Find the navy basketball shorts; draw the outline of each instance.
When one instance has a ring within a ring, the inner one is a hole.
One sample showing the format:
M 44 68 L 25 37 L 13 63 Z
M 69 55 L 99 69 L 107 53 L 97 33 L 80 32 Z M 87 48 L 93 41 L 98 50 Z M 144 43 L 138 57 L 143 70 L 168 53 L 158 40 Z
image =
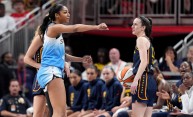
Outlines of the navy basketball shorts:
M 135 103 L 136 101 L 138 102 L 147 104 L 148 107 L 152 107 L 154 102 L 156 99 L 156 95 L 157 85 L 156 81 L 153 76 L 153 74 L 148 73 L 144 72 L 141 78 L 138 82 L 137 90 L 136 94 L 133 95 L 132 93 L 132 103 Z

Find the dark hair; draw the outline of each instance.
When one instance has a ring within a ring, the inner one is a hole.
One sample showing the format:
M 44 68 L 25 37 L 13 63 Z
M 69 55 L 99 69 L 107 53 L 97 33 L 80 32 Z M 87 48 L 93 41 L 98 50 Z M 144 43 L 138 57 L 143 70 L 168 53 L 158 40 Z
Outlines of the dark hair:
M 192 64 L 189 60 L 187 63 L 189 64 L 191 71 L 193 70 L 192 65 Z
M 0 63 L 3 63 L 5 60 L 5 56 L 11 52 L 6 52 L 2 54 L 1 57 L 1 62 Z
M 145 32 L 146 36 L 150 38 L 151 40 L 152 38 L 151 39 L 152 25 L 152 20 L 149 18 L 143 17 L 145 16 L 140 16 L 139 19 L 141 20 L 142 26 L 143 26 L 147 27 L 145 28 Z
M 55 21 L 55 15 L 57 12 L 58 14 L 60 10 L 61 11 L 63 9 L 63 5 L 61 4 L 55 4 L 49 11 L 49 15 L 45 16 L 45 18 L 43 20 L 42 26 L 41 24 L 39 31 L 40 30 L 39 32 L 41 33 L 38 35 L 42 35 L 43 38 L 45 33 L 45 32 L 49 24 L 53 21 Z
M 108 55 L 108 52 L 106 48 L 98 48 L 98 51 L 97 51 L 97 57 L 99 57 L 98 54 L 99 52 L 104 53 L 104 57 L 103 56 L 104 60 L 102 61 L 103 62 L 103 64 L 107 64 L 108 63 L 108 56 L 107 56 Z M 97 60 L 98 62 L 100 62 L 100 60 Z M 99 59 L 99 58 L 98 58 Z
M 90 69 L 88 68 L 93 69 L 94 69 L 97 74 L 99 73 L 99 72 L 98 68 L 94 65 L 89 66 L 87 69 Z
M 5 9 L 5 5 L 2 3 L 0 3 L 0 8 Z
M 174 60 L 177 60 L 177 53 L 172 46 L 168 46 L 165 50 L 163 57 L 164 55 L 164 60 L 165 58 L 165 53 L 170 50 L 172 50 L 174 53 L 174 57 L 175 55 Z
M 81 72 L 79 70 L 75 69 L 70 72 L 73 73 L 74 73 L 81 77 Z
M 191 78 L 193 78 L 193 72 L 192 71 L 190 72 L 185 72 L 185 74 L 190 74 Z M 185 76 L 185 75 L 184 74 L 184 76 Z
M 20 3 L 24 4 L 24 1 L 22 0 L 16 0 L 16 1 L 12 3 L 12 8 L 15 4 Z
M 189 61 L 183 61 L 180 65 L 180 67 L 182 63 L 183 64 L 185 62 L 187 62 L 190 67 L 191 71 L 193 70 L 192 65 L 193 64 Z
M 105 66 L 104 66 L 102 70 L 106 68 L 111 70 L 113 73 L 115 78 L 116 74 L 113 68 L 111 67 L 113 66 L 107 65 Z
M 12 82 L 17 81 L 18 83 L 20 82 L 16 79 L 11 79 L 9 83 L 9 87 L 10 86 Z

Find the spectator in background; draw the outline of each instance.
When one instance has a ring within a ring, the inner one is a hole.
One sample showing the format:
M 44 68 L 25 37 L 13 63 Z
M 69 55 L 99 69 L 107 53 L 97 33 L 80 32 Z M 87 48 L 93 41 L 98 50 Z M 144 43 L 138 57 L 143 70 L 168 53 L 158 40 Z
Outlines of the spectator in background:
M 1 56 L 0 71 L 0 98 L 4 95 L 8 93 L 9 91 L 8 87 L 9 85 L 10 80 L 14 78 L 16 78 L 16 77 L 12 68 L 14 61 L 13 63 L 13 58 L 11 53 L 7 52 L 6 52 Z
M 67 116 L 70 117 L 74 117 L 79 115 L 81 111 L 82 110 L 86 110 L 87 108 L 87 100 L 88 102 L 87 93 L 87 83 L 84 82 L 81 78 L 81 72 L 77 70 L 72 70 L 69 76 L 69 77 L 71 85 L 67 90 L 68 90 L 67 101 L 67 103 L 69 107 L 69 109 L 67 109 Z
M 92 66 L 93 64 L 93 62 L 89 63 L 82 63 L 82 64 L 85 69 L 86 70 L 82 72 L 81 76 L 83 80 L 88 81 L 86 69 Z M 98 74 L 97 73 L 97 75 L 98 75 Z
M 107 51 L 105 48 L 99 48 L 97 52 L 97 62 L 95 63 L 94 64 L 100 72 L 99 71 L 99 75 L 100 73 L 103 68 L 107 63 L 108 62 L 107 59 L 108 59 L 107 56 L 108 58 Z
M 26 15 L 30 12 L 25 10 L 25 6 L 23 0 L 15 0 L 17 1 L 13 2 L 13 6 L 14 12 L 9 16 L 13 17 L 16 23 L 20 21 L 21 20 L 26 17 Z M 22 25 L 26 22 L 22 22 L 21 25 Z
M 191 72 L 186 72 L 183 77 L 183 84 L 180 85 L 179 90 L 181 94 L 182 106 L 182 110 L 180 110 L 176 108 L 174 108 L 174 112 L 172 113 L 170 113 L 170 117 L 192 117 L 193 115 L 193 73 Z M 157 95 L 163 99 L 167 100 L 172 98 L 170 96 L 167 92 L 163 91 L 165 92 L 158 92 Z
M 164 78 L 158 66 L 158 64 L 157 60 L 155 60 L 153 61 L 154 65 L 153 63 L 154 71 L 153 69 L 154 74 L 153 75 L 157 83 L 159 93 L 160 92 L 163 90 L 164 90 L 168 92 L 172 91 L 170 89 L 170 85 L 169 84 Z M 166 100 L 164 100 L 159 97 L 158 98 L 156 103 L 153 107 L 153 109 L 162 109 L 163 104 L 164 106 L 165 101 Z
M 184 0 L 184 10 L 186 14 L 192 13 L 191 12 L 191 1 L 189 0 Z
M 19 82 L 21 88 L 22 96 L 28 98 L 32 103 L 32 89 L 33 79 L 35 76 L 35 72 L 31 69 L 26 67 L 24 61 L 24 54 L 20 54 L 18 57 L 17 64 L 17 69 L 15 70 L 16 76 Z
M 175 72 L 179 72 L 179 69 L 178 69 L 180 65 L 179 61 L 177 59 L 177 54 L 173 47 L 169 46 L 170 47 L 167 47 L 164 53 L 163 61 L 159 64 L 159 67 L 161 71 L 168 71 Z
M 188 47 L 187 57 L 183 58 L 182 61 L 186 61 L 190 62 L 192 67 L 193 67 L 193 45 L 192 45 Z
M 129 112 L 132 110 L 129 110 L 129 106 L 131 105 L 132 101 L 131 97 L 130 88 L 123 87 L 123 90 L 121 95 L 120 104 L 121 102 L 120 106 L 115 106 L 113 109 L 112 107 L 113 117 L 118 117 L 118 115 L 122 113 L 126 113 L 127 116 L 123 116 L 125 117 L 129 116 Z
M 80 114 L 80 117 L 85 116 L 91 113 L 95 110 L 99 110 L 102 106 L 103 102 L 102 103 L 103 97 L 102 98 L 103 94 L 103 90 L 104 82 L 100 79 L 98 77 L 98 71 L 96 67 L 95 66 L 91 66 L 87 68 L 86 71 L 87 76 L 88 80 L 88 86 L 87 90 L 88 100 L 88 106 L 87 110 L 82 110 Z
M 7 15 L 10 15 L 12 12 L 12 1 L 15 1 L 13 0 L 0 0 L 0 3 L 3 3 L 5 5 L 5 9 L 7 10 L 5 10 Z
M 185 61 L 186 62 L 183 62 L 180 66 L 180 73 L 182 77 L 176 84 L 177 85 L 172 85 L 172 89 L 171 91 L 173 92 L 171 92 L 166 89 L 168 87 L 163 87 L 162 90 L 159 90 L 159 85 L 158 88 L 158 92 L 163 92 L 161 93 L 170 95 L 170 100 L 167 100 L 166 102 L 168 109 L 171 112 L 175 106 L 176 107 L 179 109 L 182 109 L 182 104 L 180 95 L 181 95 L 179 91 L 180 91 L 180 87 L 179 89 L 180 85 L 184 84 L 183 83 L 183 77 L 186 72 L 190 72 L 192 69 L 189 63 Z M 154 113 L 153 116 L 155 117 L 159 115 L 161 116 L 162 115 L 163 117 L 163 113 L 161 113 L 157 112 L 159 113 Z M 162 101 L 161 102 L 162 104 L 164 99 L 162 99 L 162 96 L 161 98 L 159 95 L 158 100 Z M 156 107 L 158 107 L 157 105 Z
M 24 5 L 25 5 L 27 11 L 30 11 L 37 7 L 38 7 L 39 4 L 41 0 L 22 0 L 24 1 Z
M 126 64 L 126 62 L 121 60 L 120 57 L 120 53 L 118 49 L 117 48 L 113 48 L 109 51 L 109 55 L 110 63 L 108 65 L 112 67 L 115 72 L 116 76 L 118 76 L 119 71 L 123 69 Z
M 105 66 L 101 72 L 105 81 L 105 83 L 103 93 L 103 105 L 98 111 L 97 109 L 92 113 L 86 116 L 89 117 L 98 116 L 102 115 L 106 117 L 111 117 L 113 114 L 112 109 L 115 107 L 120 105 L 120 101 L 121 95 L 123 88 L 119 81 L 117 79 L 115 73 L 111 67 L 107 66 Z
M 25 98 L 19 95 L 20 88 L 19 83 L 17 80 L 14 79 L 10 81 L 9 89 L 10 93 L 6 95 L 1 99 L 0 112 L 2 116 L 11 117 L 25 117 L 27 116 L 26 111 L 30 106 L 31 108 L 31 105 L 29 101 Z
M 15 26 L 16 26 L 15 22 L 13 18 L 7 15 L 5 15 L 5 5 L 2 3 L 0 3 L 0 28 L 1 26 L 0 31 L 0 36 L 4 35 L 2 34 L 8 31 L 12 31 L 15 30 Z
M 14 69 L 16 65 L 16 63 L 13 57 L 12 53 L 8 52 L 4 52 L 6 53 L 2 54 L 1 59 L 1 61 L 0 65 L 6 69 L 6 68 L 10 70 L 10 74 L 12 75 L 12 78 L 16 78 L 16 76 L 14 70 Z
M 172 85 L 172 89 L 171 100 L 171 104 L 174 106 L 179 107 L 177 108 L 182 109 L 182 104 L 180 96 L 181 95 L 179 91 L 180 84 L 181 86 L 183 83 L 183 77 L 186 72 L 191 72 L 192 70 L 192 68 L 190 62 L 185 61 L 181 63 L 179 70 L 181 75 L 181 79 L 179 79 L 179 81 L 177 83 Z
M 180 66 L 179 69 L 180 75 L 181 73 L 181 78 L 176 84 L 177 87 L 179 87 L 183 82 L 182 78 L 185 73 L 187 72 L 191 72 L 192 71 L 192 67 L 190 62 L 184 61 L 183 61 Z

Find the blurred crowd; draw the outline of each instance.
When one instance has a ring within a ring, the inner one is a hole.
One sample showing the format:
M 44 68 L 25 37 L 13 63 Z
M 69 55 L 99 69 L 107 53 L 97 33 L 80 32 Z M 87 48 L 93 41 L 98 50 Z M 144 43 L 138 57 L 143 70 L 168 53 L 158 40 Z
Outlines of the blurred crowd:
M 6 32 L 14 31 L 15 30 L 24 24 L 25 22 L 18 22 L 25 18 L 28 13 L 32 10 L 38 7 L 40 7 L 44 4 L 50 0 L 0 0 L 0 28 L 1 26 L 0 33 L 0 38 L 4 35 L 2 34 L 6 34 Z M 31 15 L 30 17 L 32 17 Z M 17 24 L 19 23 L 19 25 Z
M 132 62 L 128 62 L 121 60 L 121 56 L 119 50 L 116 48 L 112 48 L 108 51 L 107 49 L 103 48 L 99 48 L 97 52 L 97 59 L 90 64 L 80 63 L 75 63 L 73 62 L 69 63 L 71 72 L 69 77 L 65 76 L 64 83 L 66 88 L 68 109 L 67 113 L 69 117 L 78 116 L 97 116 L 101 115 L 108 116 L 120 116 L 126 112 L 128 116 L 130 112 L 131 98 L 130 89 L 123 87 L 121 83 L 117 80 L 118 74 L 123 67 L 127 66 L 132 67 Z M 176 52 L 172 47 L 168 46 L 165 50 L 163 54 L 163 59 L 159 61 L 154 60 L 154 77 L 158 84 L 158 96 L 157 100 L 155 100 L 153 117 L 157 117 L 157 115 L 162 114 L 167 114 L 174 111 L 179 110 L 183 110 L 186 105 L 182 105 L 181 92 L 182 91 L 190 90 L 186 86 L 192 87 L 193 83 L 193 76 L 186 72 L 192 72 L 193 58 L 193 46 L 189 46 L 186 58 L 177 58 Z M 12 53 L 7 52 L 1 55 L 0 71 L 0 111 L 6 110 L 10 112 L 25 114 L 23 110 L 27 110 L 33 102 L 32 97 L 32 86 L 34 78 L 37 70 L 33 68 L 24 64 L 24 54 L 20 54 L 17 59 L 14 59 Z M 5 103 L 6 99 L 10 98 L 10 94 L 12 97 L 15 91 L 18 97 L 15 101 L 26 100 L 23 105 L 19 105 L 20 102 L 15 104 L 11 103 Z M 168 76 L 161 73 L 167 71 L 178 74 L 180 74 L 175 76 Z M 65 46 L 66 53 L 73 55 L 72 50 L 70 46 Z M 167 95 L 168 94 L 170 99 L 165 99 L 163 95 L 163 89 Z M 183 80 L 185 77 L 191 77 L 191 81 Z M 193 110 L 191 110 L 186 112 L 186 114 L 192 114 Z M 18 106 L 24 106 L 23 108 L 11 107 L 11 106 Z M 173 83 L 168 82 L 170 80 L 174 80 L 177 82 Z M 18 109 L 19 111 L 15 111 Z
M 175 1 L 176 0 L 141 0 L 137 1 L 133 0 L 102 0 L 100 4 L 100 8 L 101 14 L 132 14 L 136 13 L 135 9 L 141 9 L 138 11 L 142 14 L 174 14 L 175 10 L 174 10 L 176 6 Z M 180 8 L 182 14 L 191 14 L 193 13 L 193 9 L 192 7 L 193 1 L 189 0 L 181 0 L 180 3 Z

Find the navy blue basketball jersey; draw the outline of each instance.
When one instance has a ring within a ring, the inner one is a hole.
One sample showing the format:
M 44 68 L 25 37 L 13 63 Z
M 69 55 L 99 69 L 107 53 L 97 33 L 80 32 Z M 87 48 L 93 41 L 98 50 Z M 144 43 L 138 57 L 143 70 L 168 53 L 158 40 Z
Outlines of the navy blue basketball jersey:
M 43 89 L 41 89 L 39 84 L 37 80 L 37 74 L 34 79 L 33 85 L 32 90 L 33 88 L 32 92 L 33 90 L 32 94 L 35 96 L 36 95 L 44 95 Z M 34 54 L 34 59 L 37 63 L 41 63 L 42 54 L 43 48 L 43 46 L 41 46 L 36 52 L 35 56 Z
M 35 56 L 34 54 L 34 59 L 37 63 L 41 63 L 41 57 L 42 59 L 41 55 L 42 57 L 43 46 L 41 46 L 36 52 Z
M 151 43 L 150 42 L 150 47 L 147 51 L 149 52 L 147 52 L 148 56 L 148 64 L 145 70 L 145 72 L 148 72 L 153 73 L 153 69 L 152 71 L 153 66 L 153 62 L 155 58 L 155 52 L 153 47 Z M 133 58 L 133 73 L 136 74 L 138 70 L 141 60 L 140 61 L 139 51 L 137 47 L 135 47 Z

